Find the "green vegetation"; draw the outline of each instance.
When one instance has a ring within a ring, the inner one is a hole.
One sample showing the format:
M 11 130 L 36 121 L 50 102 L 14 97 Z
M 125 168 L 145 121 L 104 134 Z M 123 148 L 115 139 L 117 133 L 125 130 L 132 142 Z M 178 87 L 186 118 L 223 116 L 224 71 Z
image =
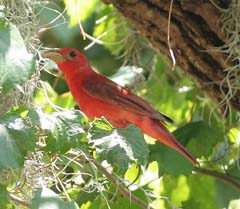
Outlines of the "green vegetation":
M 17 3 L 0 1 L 0 208 L 69 208 L 93 209 L 106 208 L 159 208 L 209 209 L 228 208 L 235 209 L 240 208 L 240 187 L 239 148 L 240 133 L 238 121 L 239 113 L 232 110 L 228 118 L 223 118 L 214 103 L 207 98 L 195 82 L 178 68 L 173 71 L 164 56 L 156 53 L 132 26 L 111 6 L 105 5 L 99 1 L 80 1 L 68 0 L 52 3 L 29 1 Z M 172 118 L 175 123 L 168 126 L 177 138 L 200 162 L 201 167 L 194 167 L 185 158 L 175 151 L 142 134 L 140 130 L 132 125 L 125 129 L 115 129 L 104 117 L 90 121 L 78 110 L 62 76 L 56 77 L 51 70 L 56 67 L 41 57 L 41 51 L 50 46 L 57 47 L 73 47 L 83 50 L 96 70 L 131 89 L 151 103 L 157 109 Z M 83 40 L 79 26 L 79 20 L 87 34 L 87 40 Z M 25 18 L 27 12 L 33 15 L 34 19 Z

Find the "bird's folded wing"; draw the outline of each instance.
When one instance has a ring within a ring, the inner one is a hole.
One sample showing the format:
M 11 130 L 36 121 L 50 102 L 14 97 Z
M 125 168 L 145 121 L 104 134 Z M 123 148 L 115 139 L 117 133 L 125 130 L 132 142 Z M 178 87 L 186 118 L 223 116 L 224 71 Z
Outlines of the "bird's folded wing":
M 84 82 L 82 87 L 85 92 L 91 96 L 92 96 L 110 104 L 119 106 L 120 107 L 124 110 L 130 111 L 139 114 L 147 116 L 151 118 L 156 119 L 162 121 L 173 122 L 170 118 L 164 115 L 157 111 L 148 103 L 146 101 L 135 95 L 126 89 L 107 79 L 108 80 L 102 80 L 94 81 L 88 80 Z

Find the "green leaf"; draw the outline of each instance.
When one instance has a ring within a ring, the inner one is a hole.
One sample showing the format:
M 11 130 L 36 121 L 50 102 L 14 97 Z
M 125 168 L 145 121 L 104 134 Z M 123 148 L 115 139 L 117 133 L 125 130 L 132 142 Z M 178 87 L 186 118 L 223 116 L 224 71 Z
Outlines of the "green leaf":
M 178 140 L 183 144 L 187 145 L 188 150 L 192 153 L 193 153 L 195 157 L 208 157 L 212 152 L 213 147 L 219 142 L 225 141 L 224 140 L 224 134 L 222 129 L 218 127 L 210 126 L 205 122 L 203 121 L 196 121 L 198 122 L 193 122 L 186 125 L 174 131 L 173 133 Z
M 35 110 L 29 112 L 29 115 L 32 120 L 32 124 L 39 126 L 44 132 L 44 134 L 48 137 L 44 140 L 46 141 L 46 146 L 43 150 L 47 151 L 64 153 L 72 148 L 86 148 L 83 143 L 86 138 L 86 133 L 84 130 L 85 126 L 83 123 L 84 117 L 82 113 L 78 110 L 72 110 L 60 112 L 56 112 L 51 114 L 40 112 L 42 111 L 33 111 Z
M 110 197 L 107 195 L 109 195 L 108 193 L 104 194 L 106 193 L 103 194 L 111 200 L 112 201 L 108 201 L 110 208 L 115 209 L 139 209 L 144 208 L 137 205 L 133 200 L 132 202 L 131 198 L 126 198 L 120 193 L 116 193 L 116 188 L 113 189 L 115 189 L 111 194 L 110 192 Z M 92 200 L 89 207 L 86 208 L 91 209 L 98 209 L 101 207 L 99 207 L 100 205 L 104 207 L 101 208 L 108 208 L 106 204 L 106 200 L 100 196 L 93 201 Z M 130 193 L 136 196 L 140 199 L 147 203 L 147 200 L 146 195 L 143 190 L 137 189 L 139 190 L 133 191 Z M 114 196 L 114 197 L 112 196 L 113 194 Z
M 190 205 L 194 203 L 194 202 L 198 205 L 196 206 L 201 208 L 208 209 L 219 209 L 219 208 L 216 201 L 215 179 L 211 177 L 199 174 L 195 174 L 190 176 L 189 176 L 187 180 L 187 185 L 189 186 L 190 192 L 191 190 L 188 200 L 183 204 L 186 205 Z M 191 207 L 194 208 L 196 207 Z
M 80 21 L 84 21 L 85 20 L 92 15 L 92 14 L 95 10 L 98 2 L 98 0 L 84 1 L 68 0 L 66 0 L 64 1 L 67 9 L 67 12 L 70 17 L 70 25 L 73 26 L 77 24 L 78 24 L 78 17 Z
M 32 151 L 34 150 L 37 139 L 36 135 L 37 131 L 35 128 L 28 124 L 26 120 L 18 115 L 14 115 L 14 111 L 13 113 L 7 115 L 3 118 L 0 119 L 0 170 L 6 168 L 10 167 L 14 167 L 14 168 L 22 166 L 24 162 L 25 156 L 27 155 L 28 151 Z
M 156 161 L 158 162 L 159 169 L 159 173 L 164 172 L 172 175 L 177 176 L 181 174 L 187 175 L 191 174 L 191 173 L 194 168 L 190 161 L 186 159 L 183 155 L 172 149 L 162 144 L 157 142 L 157 143 L 153 145 L 149 145 L 150 155 L 149 162 Z
M 34 71 L 34 64 L 35 64 L 34 60 L 33 55 L 27 52 L 26 47 L 19 31 L 16 26 L 12 25 L 13 24 L 9 24 L 5 27 L 0 29 L 0 85 L 2 88 L 2 92 L 6 93 L 17 86 L 23 84 L 26 80 L 30 78 Z
M 7 208 L 7 204 L 9 199 L 9 194 L 5 185 L 0 185 L 0 208 L 3 209 Z
M 38 208 L 45 209 L 67 209 L 79 209 L 78 205 L 74 202 L 70 202 L 66 203 L 61 199 L 58 196 L 58 195 L 51 190 L 47 188 L 43 188 L 41 189 L 37 189 L 34 194 L 34 199 L 33 197 L 31 208 L 34 209 L 40 209 Z
M 185 200 L 182 204 L 183 208 L 186 209 L 194 209 L 192 208 L 197 209 L 201 209 L 199 202 L 196 200 L 191 200 L 193 199 L 186 201 Z
M 239 199 L 239 192 L 234 188 L 230 186 L 224 182 L 217 179 L 216 180 L 215 182 L 216 198 L 219 208 L 228 208 L 228 206 L 231 200 L 235 199 Z M 239 172 L 238 173 L 239 175 Z
M 89 191 L 85 190 L 87 191 L 81 191 L 78 195 L 76 201 L 78 204 L 78 205 L 82 206 L 82 205 L 87 203 L 88 201 L 93 202 L 94 202 L 94 200 L 98 197 L 99 193 L 95 187 L 95 189 L 93 188 L 89 188 Z
M 125 173 L 131 163 L 135 162 L 139 165 L 146 165 L 148 157 L 149 152 L 145 141 L 142 133 L 139 129 L 132 125 L 127 128 L 123 129 L 116 129 L 112 128 L 110 124 L 104 119 L 98 119 L 94 121 L 90 130 L 90 141 L 96 148 L 97 157 L 103 160 L 107 160 L 111 164 L 113 165 L 114 169 L 123 174 Z
M 187 177 L 183 175 L 179 175 L 178 177 L 174 177 L 169 175 L 164 175 L 162 181 L 162 185 L 164 188 L 164 193 L 160 195 L 163 195 L 169 197 L 169 200 L 173 205 L 178 206 L 180 207 L 182 204 L 182 202 L 188 200 L 190 191 L 187 182 Z M 169 202 L 167 202 L 165 203 L 170 205 Z

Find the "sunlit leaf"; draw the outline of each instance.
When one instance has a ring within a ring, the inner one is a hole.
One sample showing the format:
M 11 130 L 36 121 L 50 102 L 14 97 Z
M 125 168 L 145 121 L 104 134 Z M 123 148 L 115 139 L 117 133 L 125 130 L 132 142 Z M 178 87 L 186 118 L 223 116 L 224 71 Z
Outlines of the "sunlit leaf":
M 187 183 L 191 192 L 189 198 L 184 204 L 187 205 L 193 204 L 193 200 L 200 208 L 209 209 L 219 209 L 219 207 L 216 202 L 216 197 L 215 182 L 214 178 L 198 174 L 193 175 L 189 176 Z M 187 202 L 190 201 L 190 203 Z
M 67 12 L 70 17 L 70 25 L 72 26 L 77 24 L 78 22 L 78 17 L 80 21 L 84 21 L 85 20 L 95 11 L 97 4 L 100 1 L 96 0 L 87 1 L 83 0 L 64 0 L 67 10 Z
M 237 144 L 238 142 L 239 144 L 238 140 L 240 140 L 240 128 L 235 127 L 235 128 L 230 129 L 228 134 L 229 138 L 231 141 L 232 142 Z
M 187 177 L 183 175 L 179 175 L 178 177 L 174 177 L 169 175 L 164 175 L 163 178 L 163 183 L 164 191 L 163 195 L 167 195 L 165 196 L 169 197 L 169 201 L 174 205 L 180 207 L 182 204 L 182 202 L 188 200 L 190 195 L 190 191 L 189 187 L 187 183 Z
M 35 62 L 34 61 L 33 55 L 27 52 L 26 47 L 19 31 L 16 26 L 12 25 L 13 24 L 9 24 L 5 27 L 0 29 L 0 85 L 4 93 L 8 92 L 15 87 L 24 83 L 33 74 L 34 66 Z
M 127 171 L 125 174 L 125 178 L 129 181 L 131 182 L 135 181 L 135 183 L 137 183 L 136 179 L 141 171 L 140 170 L 139 166 L 135 165 L 137 164 L 132 164 L 132 165 Z

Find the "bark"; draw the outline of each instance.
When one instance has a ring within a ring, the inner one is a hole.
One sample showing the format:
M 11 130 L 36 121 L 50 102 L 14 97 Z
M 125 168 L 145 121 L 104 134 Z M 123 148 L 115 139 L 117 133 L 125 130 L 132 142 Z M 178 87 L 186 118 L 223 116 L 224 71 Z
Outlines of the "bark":
M 176 60 L 176 64 L 182 68 L 187 73 L 194 77 L 198 82 L 202 88 L 217 104 L 221 104 L 227 96 L 225 95 L 231 91 L 227 82 L 222 82 L 227 75 L 227 72 L 223 70 L 233 63 L 226 63 L 226 54 L 212 50 L 216 47 L 224 46 L 225 40 L 225 36 L 222 30 L 220 19 L 221 12 L 211 3 L 209 1 L 197 0 L 189 1 L 191 0 L 174 0 L 173 3 L 171 20 L 170 35 L 171 48 L 173 49 Z M 102 0 L 106 3 L 111 3 L 138 29 L 153 46 L 156 49 L 171 59 L 167 40 L 168 30 L 168 20 L 170 1 L 162 0 Z M 238 88 L 229 99 L 229 104 L 240 111 L 240 92 Z M 227 101 L 224 105 L 218 105 L 223 112 L 227 105 Z M 237 79 L 235 77 L 229 79 Z M 225 0 L 226 6 L 228 6 Z

